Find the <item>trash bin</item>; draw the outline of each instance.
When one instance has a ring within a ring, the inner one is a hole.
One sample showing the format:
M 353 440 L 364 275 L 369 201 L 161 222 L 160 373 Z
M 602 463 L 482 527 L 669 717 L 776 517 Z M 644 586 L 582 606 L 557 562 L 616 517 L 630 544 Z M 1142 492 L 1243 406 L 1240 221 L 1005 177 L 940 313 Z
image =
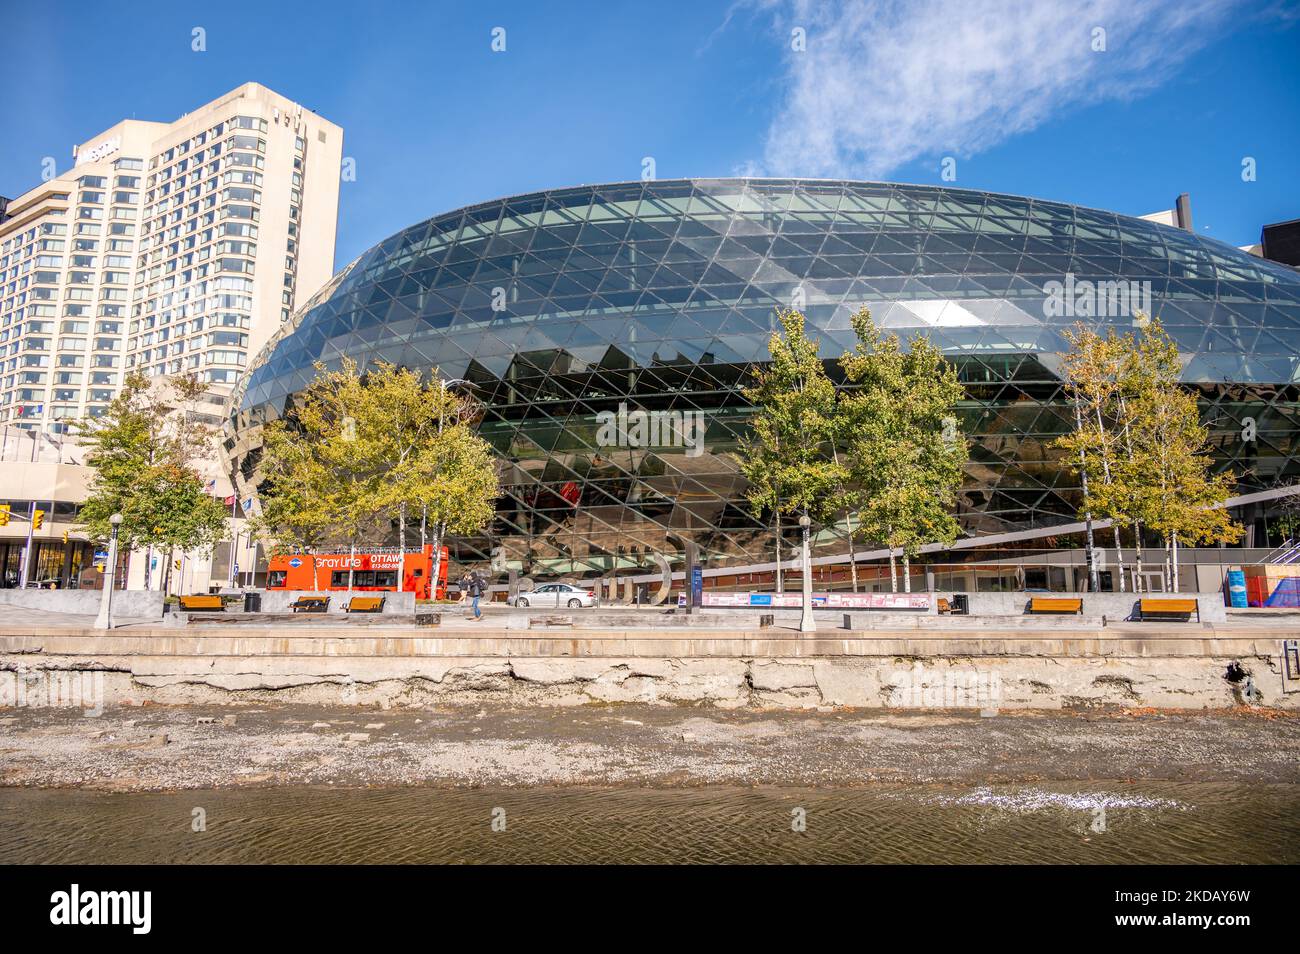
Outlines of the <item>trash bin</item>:
M 261 612 L 261 592 L 246 592 L 244 596 L 244 612 L 253 613 L 257 613 Z
M 968 596 L 963 593 L 953 594 L 951 599 L 952 613 L 960 615 L 969 615 L 969 607 Z

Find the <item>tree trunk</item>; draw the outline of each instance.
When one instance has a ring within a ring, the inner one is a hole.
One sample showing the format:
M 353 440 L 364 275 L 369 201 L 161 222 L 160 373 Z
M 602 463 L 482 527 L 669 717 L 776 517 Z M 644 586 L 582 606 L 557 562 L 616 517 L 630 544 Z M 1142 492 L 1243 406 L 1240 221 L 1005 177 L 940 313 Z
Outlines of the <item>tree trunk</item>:
M 399 557 L 397 571 L 397 592 L 404 592 L 404 564 L 406 549 L 406 505 L 404 501 L 399 506 Z
M 151 590 L 151 581 L 152 571 L 151 567 L 153 556 L 153 548 L 150 544 L 146 549 L 144 565 L 144 583 L 143 588 L 146 592 Z
M 354 571 L 356 547 L 355 541 L 350 544 L 350 557 L 348 570 L 347 589 L 349 592 L 353 591 L 354 581 Z
M 161 588 L 164 599 L 169 595 L 171 580 L 171 576 L 172 562 L 174 558 L 174 548 L 169 547 L 167 551 L 167 559 L 161 583 Z
M 897 592 L 897 571 L 894 551 L 892 547 L 889 550 L 889 560 L 891 584 L 891 592 Z
M 1090 592 L 1097 592 L 1100 588 L 1095 556 L 1093 527 L 1091 509 L 1085 510 L 1086 537 L 1086 553 L 1088 568 L 1089 588 Z M 1085 501 L 1088 495 L 1088 487 L 1086 471 L 1086 457 L 1081 445 L 1079 454 L 1080 460 L 1080 468 L 1081 488 Z M 1076 430 L 1082 432 L 1082 416 L 1077 397 L 1075 401 Z
M 1116 548 L 1117 565 L 1118 587 L 1120 593 L 1126 592 L 1125 574 L 1125 566 L 1122 551 L 1122 545 L 1120 528 L 1118 522 L 1113 524 L 1114 537 Z
M 780 510 L 776 511 L 776 558 L 775 581 L 775 589 L 778 594 L 783 593 L 783 577 L 781 561 L 782 559 L 782 527 Z
M 432 578 L 430 582 L 430 590 L 431 598 L 436 600 L 441 576 L 442 546 L 442 540 L 444 529 L 444 524 L 434 524 L 433 533 Z
M 906 549 L 902 555 L 904 590 L 907 594 L 911 592 L 910 566 L 910 559 Z
M 319 567 L 314 548 L 309 549 L 309 558 L 312 562 L 313 584 L 313 589 L 316 593 L 320 592 L 318 571 Z
M 428 506 L 426 502 L 422 507 L 420 530 L 421 550 L 427 545 L 427 524 Z
M 1171 538 L 1171 560 L 1172 592 L 1179 592 L 1178 542 L 1177 533 L 1174 532 Z
M 1134 521 L 1133 528 L 1135 548 L 1134 592 L 1139 593 L 1145 590 L 1145 582 L 1143 576 L 1143 554 L 1141 534 L 1142 530 L 1140 521 Z
M 851 515 L 846 522 L 848 530 L 848 539 L 852 587 L 852 592 L 857 593 L 859 590 L 859 583 L 856 565 L 856 551 L 854 537 L 854 530 Z
M 1113 529 L 1116 549 L 1118 592 L 1125 592 L 1126 587 L 1124 575 L 1125 569 L 1122 547 L 1120 527 L 1118 522 L 1113 522 Z M 1101 411 L 1101 406 L 1096 406 L 1096 415 L 1099 432 L 1103 437 L 1103 446 L 1101 456 L 1105 481 L 1108 486 L 1112 485 L 1111 474 L 1107 455 L 1109 448 L 1105 437 L 1106 431 Z

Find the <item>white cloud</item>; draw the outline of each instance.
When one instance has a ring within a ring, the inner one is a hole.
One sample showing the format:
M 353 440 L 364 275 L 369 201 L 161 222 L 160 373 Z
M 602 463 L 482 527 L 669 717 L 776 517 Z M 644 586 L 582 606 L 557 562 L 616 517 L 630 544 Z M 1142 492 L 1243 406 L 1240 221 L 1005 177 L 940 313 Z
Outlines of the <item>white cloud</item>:
M 786 95 L 768 131 L 763 158 L 750 166 L 772 175 L 876 178 L 918 157 L 970 156 L 1076 107 L 1137 96 L 1161 84 L 1194 51 L 1216 37 L 1239 0 L 847 0 L 831 4 L 817 0 L 756 0 L 741 5 L 772 13 L 783 38 L 798 26 L 806 30 L 806 53 L 786 49 Z M 1096 27 L 1105 30 L 1105 52 L 1094 51 Z

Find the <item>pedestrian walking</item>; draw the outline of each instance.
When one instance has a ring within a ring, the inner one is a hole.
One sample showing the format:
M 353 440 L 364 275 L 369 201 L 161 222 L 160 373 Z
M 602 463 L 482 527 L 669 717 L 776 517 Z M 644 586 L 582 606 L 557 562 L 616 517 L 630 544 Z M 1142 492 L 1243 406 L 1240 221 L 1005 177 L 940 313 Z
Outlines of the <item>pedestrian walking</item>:
M 482 616 L 480 606 L 480 600 L 485 590 L 483 583 L 477 574 L 471 574 L 469 578 L 468 591 L 470 597 L 472 601 L 473 617 L 475 621 L 481 620 Z

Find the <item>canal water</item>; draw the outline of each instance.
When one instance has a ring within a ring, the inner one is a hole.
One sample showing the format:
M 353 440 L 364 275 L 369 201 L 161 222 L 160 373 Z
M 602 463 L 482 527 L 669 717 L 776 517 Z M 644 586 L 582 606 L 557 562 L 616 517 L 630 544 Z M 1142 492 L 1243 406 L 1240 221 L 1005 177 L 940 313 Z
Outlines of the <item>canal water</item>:
M 563 863 L 567 862 L 724 863 L 1274 863 L 1300 863 L 1300 785 L 1139 782 L 966 786 L 875 785 L 861 788 L 813 789 L 712 787 L 675 789 L 546 787 L 493 789 L 291 787 L 118 794 L 74 790 L 0 789 L 0 863 Z

